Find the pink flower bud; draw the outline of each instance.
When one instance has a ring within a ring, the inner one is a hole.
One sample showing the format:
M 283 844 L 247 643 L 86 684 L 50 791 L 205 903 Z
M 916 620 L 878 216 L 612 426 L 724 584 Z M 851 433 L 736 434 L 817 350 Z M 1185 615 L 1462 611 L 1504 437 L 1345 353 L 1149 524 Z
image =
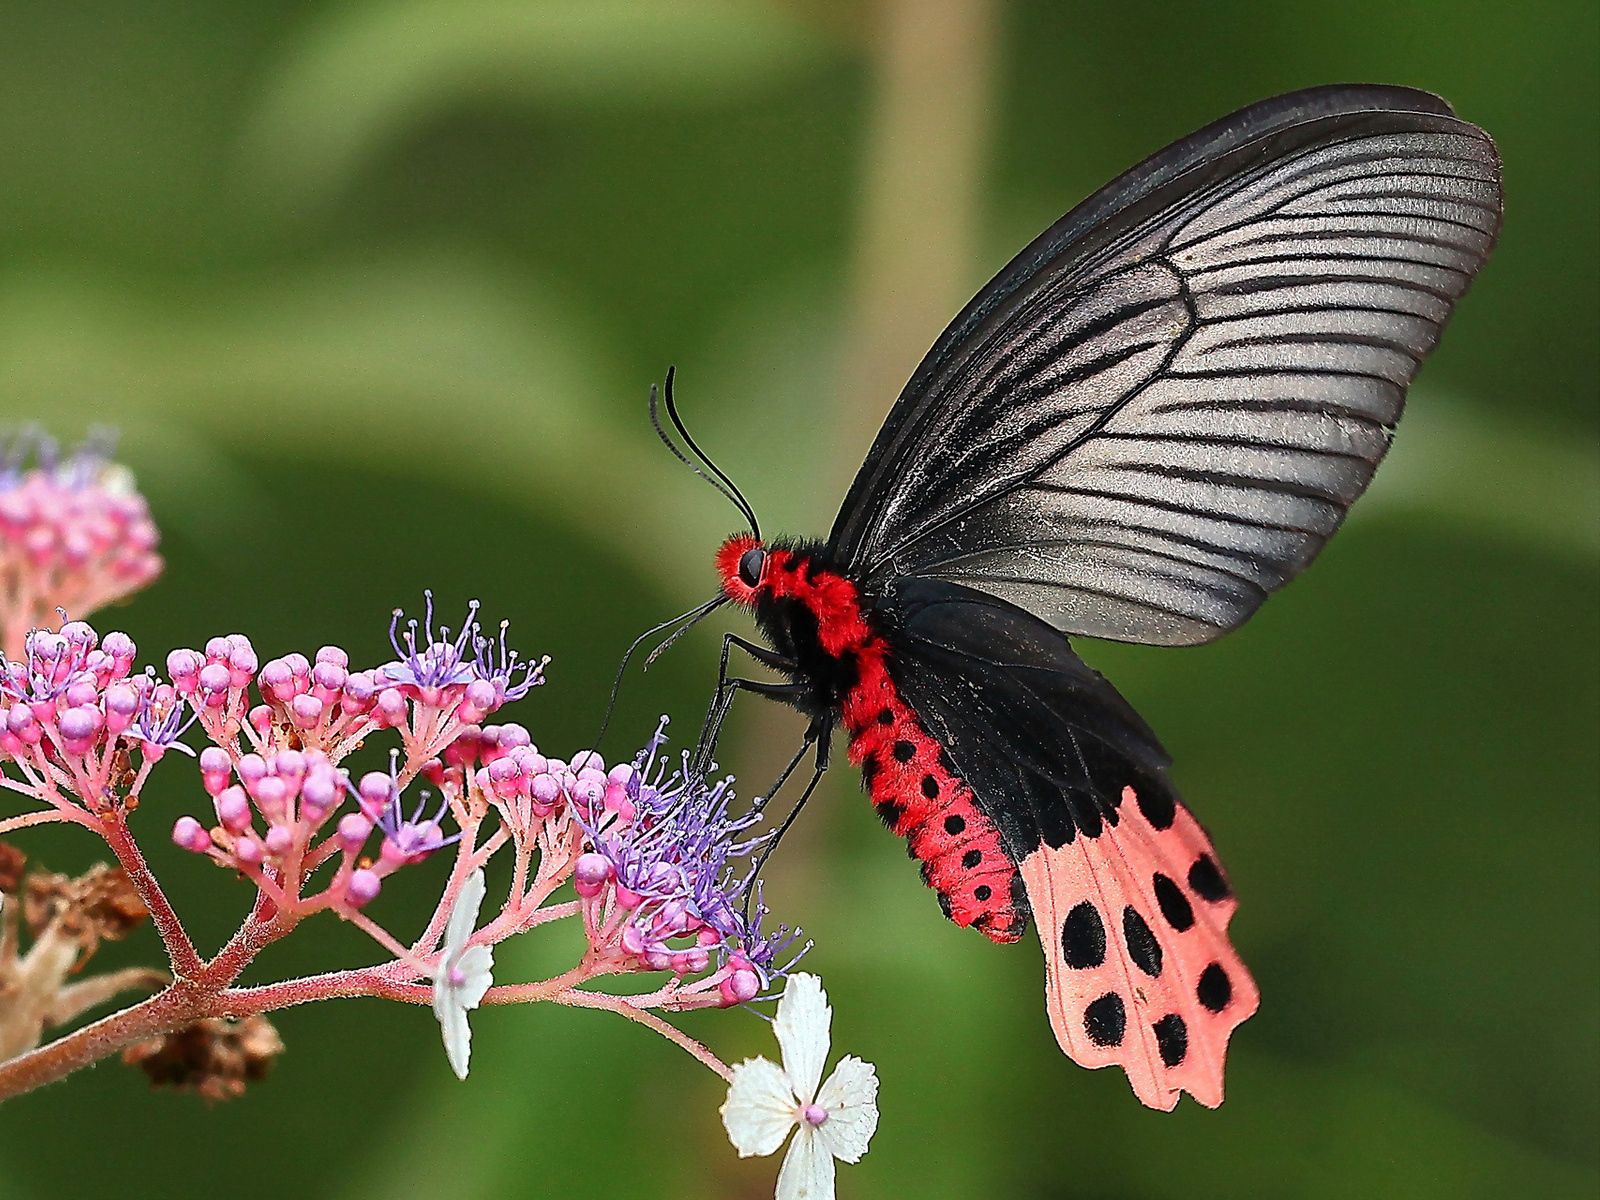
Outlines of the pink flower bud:
M 370 818 L 375 819 L 382 814 L 394 795 L 394 782 L 386 772 L 373 771 L 364 775 L 358 786 L 358 802 L 363 812 Z
M 253 650 L 247 645 L 241 648 L 236 646 L 230 650 L 227 661 L 230 685 L 235 688 L 246 687 L 254 677 L 257 669 L 257 659 Z
M 358 852 L 365 843 L 373 828 L 372 822 L 359 813 L 348 813 L 338 822 L 337 835 L 341 848 L 352 854 Z
M 258 685 L 263 694 L 271 699 L 283 702 L 293 696 L 295 682 L 293 672 L 289 665 L 282 658 L 269 661 L 261 670 L 258 679 Z
M 212 662 L 202 667 L 198 674 L 199 689 L 204 693 L 225 693 L 230 685 L 230 673 L 228 668 L 220 663 Z
M 614 871 L 611 864 L 604 856 L 590 851 L 580 856 L 574 866 L 573 886 L 579 896 L 588 899 L 597 896 L 605 887 L 612 877 Z
M 386 727 L 397 727 L 405 721 L 406 713 L 406 701 L 400 690 L 390 687 L 383 690 L 378 695 L 375 707 L 375 714 L 379 724 Z
M 223 790 L 215 796 L 214 803 L 219 821 L 226 829 L 235 834 L 244 832 L 251 826 L 252 812 L 248 797 L 242 787 L 235 785 Z
M 182 816 L 175 822 L 172 832 L 172 840 L 178 847 L 197 853 L 204 853 L 211 849 L 211 839 L 206 831 L 197 820 L 189 816 Z
M 89 706 L 95 703 L 99 697 L 99 690 L 95 683 L 92 679 L 81 679 L 69 685 L 65 693 L 66 704 L 73 707 Z
M 252 753 L 243 756 L 237 766 L 237 774 L 247 789 L 253 789 L 254 785 L 268 773 L 266 764 L 260 755 Z
M 269 854 L 280 858 L 289 853 L 294 844 L 294 833 L 290 827 L 283 825 L 273 825 L 268 831 L 265 840 L 266 849 Z
M 760 980 L 755 970 L 747 968 L 736 968 L 720 982 L 718 988 L 724 1007 L 746 1002 L 754 998 L 760 990 Z
M 265 736 L 272 725 L 272 711 L 269 705 L 261 704 L 252 707 L 248 714 L 248 719 L 251 726 L 258 734 Z
M 310 773 L 302 786 L 301 801 L 303 810 L 312 821 L 319 821 L 336 805 L 339 794 L 337 775 L 331 770 Z
M 131 725 L 139 703 L 139 695 L 134 688 L 126 684 L 114 684 L 105 691 L 105 706 L 107 727 L 111 733 L 118 734 L 125 730 Z
M 328 693 L 342 692 L 349 675 L 342 666 L 335 663 L 318 662 L 312 672 L 313 686 Z
M 291 717 L 296 727 L 306 730 L 313 728 L 319 723 L 325 710 L 324 702 L 311 694 L 302 694 L 294 697 L 290 703 Z
M 69 708 L 60 716 L 59 729 L 66 748 L 73 753 L 81 753 L 88 748 L 102 727 L 103 719 L 99 711 L 90 707 Z
M 361 868 L 352 872 L 346 887 L 346 901 L 355 908 L 363 907 L 377 897 L 381 889 L 381 880 L 377 873 L 369 869 Z
M 233 853 L 236 860 L 244 866 L 255 866 L 260 864 L 264 857 L 264 852 L 261 842 L 252 836 L 243 836 L 235 839 L 233 846 Z
M 316 653 L 315 662 L 319 665 L 331 665 L 343 669 L 348 667 L 349 658 L 347 653 L 340 647 L 330 645 L 321 647 Z
M 531 736 L 526 728 L 520 724 L 508 723 L 501 726 L 498 741 L 502 749 L 509 750 L 520 748 L 532 748 Z

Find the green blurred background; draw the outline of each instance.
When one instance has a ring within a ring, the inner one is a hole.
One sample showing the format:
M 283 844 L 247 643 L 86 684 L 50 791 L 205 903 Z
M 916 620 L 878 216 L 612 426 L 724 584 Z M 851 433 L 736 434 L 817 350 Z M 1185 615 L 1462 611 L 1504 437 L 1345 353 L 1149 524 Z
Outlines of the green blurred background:
M 1318 567 L 1232 639 L 1189 652 L 1083 645 L 1162 734 L 1244 900 L 1233 930 L 1265 999 L 1235 1039 L 1224 1108 L 1143 1111 L 1118 1072 L 1085 1073 L 1060 1058 L 1042 1015 L 1037 947 L 997 948 L 948 924 L 845 770 L 835 774 L 772 866 L 769 898 L 807 929 L 836 1007 L 835 1049 L 875 1060 L 883 1080 L 881 1129 L 866 1161 L 840 1175 L 844 1197 L 1595 1196 L 1600 1095 L 1596 549 L 1597 19 L 1595 5 L 998 3 L 987 0 L 840 2 L 414 0 L 32 4 L 0 9 L 0 423 L 39 418 L 62 436 L 111 422 L 165 533 L 166 576 L 114 615 L 150 655 L 241 629 L 266 656 L 337 641 L 366 663 L 382 654 L 388 610 L 433 585 L 449 607 L 478 595 L 527 650 L 554 654 L 550 684 L 519 711 L 546 748 L 572 750 L 591 737 L 617 655 L 633 633 L 711 592 L 710 553 L 733 514 L 658 448 L 644 416 L 645 388 L 675 361 L 688 418 L 775 528 L 821 533 L 893 393 L 947 318 L 1023 241 L 1143 154 L 1243 103 L 1319 81 L 1400 81 L 1441 92 L 1500 140 L 1509 202 L 1504 240 L 1418 386 L 1389 465 Z M 111 1063 L 0 1110 L 0 1197 L 763 1196 L 777 1161 L 737 1162 L 717 1120 L 721 1084 L 663 1041 L 611 1017 L 544 1007 L 480 1012 L 471 1082 L 450 1076 L 428 1011 L 352 1001 L 279 1015 L 288 1050 L 269 1082 L 214 1110 Z M 171 817 L 201 802 L 180 764 L 145 799 L 158 865 L 205 946 L 231 931 L 247 896 L 224 876 L 158 845 Z M 638 744 L 661 710 L 692 726 L 710 683 L 717 630 L 705 628 L 628 686 L 611 751 Z M 784 715 L 738 711 L 724 761 L 762 781 L 799 732 Z M 364 940 L 330 922 L 261 961 L 258 978 L 368 958 Z M 764 1024 L 715 1012 L 685 1022 L 728 1058 L 773 1050 Z M 572 951 L 561 939 L 507 945 L 500 978 L 534 978 Z M 48 866 L 79 867 L 96 856 L 82 838 L 50 830 L 21 841 Z M 429 900 L 423 880 L 383 898 L 385 920 L 409 930 Z M 149 961 L 150 934 L 103 961 Z

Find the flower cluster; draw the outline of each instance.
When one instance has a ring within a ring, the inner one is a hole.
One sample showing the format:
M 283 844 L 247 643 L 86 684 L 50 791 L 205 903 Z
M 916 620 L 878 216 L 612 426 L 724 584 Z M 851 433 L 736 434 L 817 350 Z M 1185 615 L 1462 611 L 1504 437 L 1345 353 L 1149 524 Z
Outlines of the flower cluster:
M 485 805 L 469 794 L 479 760 L 489 766 L 514 749 L 532 744 L 521 725 L 479 725 L 482 720 L 542 681 L 544 662 L 525 664 L 504 643 L 481 636 L 474 601 L 458 635 L 434 629 L 431 593 L 421 635 L 414 620 L 399 634 L 403 614 L 397 610 L 390 625 L 396 660 L 352 672 L 348 654 L 338 646 L 323 646 L 311 659 L 293 652 L 260 665 L 249 640 L 238 634 L 212 638 L 202 651 L 177 649 L 166 658 L 173 691 L 187 702 L 213 744 L 198 756 L 202 781 L 213 802 L 215 824 L 185 815 L 172 828 L 175 843 L 255 880 L 279 904 L 307 913 L 322 907 L 353 911 L 375 900 L 386 877 L 458 841 L 464 828 L 477 826 Z M 372 733 L 391 729 L 401 737 L 387 771 L 369 771 L 355 783 L 339 763 Z M 327 886 L 309 898 L 300 893 L 311 872 L 334 858 L 339 862 Z M 402 794 L 419 775 L 434 785 L 408 806 Z M 365 853 L 375 834 L 379 840 L 376 859 Z M 443 825 L 452 813 L 458 828 L 448 834 Z
M 60 455 L 49 440 L 29 433 L 0 451 L 0 790 L 33 801 L 32 810 L 0 818 L 0 834 L 66 821 L 98 834 L 116 858 L 77 879 L 26 871 L 22 852 L 0 841 L 0 1100 L 120 1050 L 156 1083 L 229 1099 L 264 1076 L 283 1045 L 264 1013 L 309 1001 L 366 995 L 433 1006 L 451 1069 L 465 1079 L 471 1052 L 470 1012 L 483 1004 L 547 1001 L 615 1012 L 670 1039 L 732 1084 L 724 1118 L 739 1153 L 770 1153 L 797 1129 L 778 1182 L 779 1197 L 832 1196 L 833 1159 L 859 1159 L 876 1122 L 876 1080 L 868 1066 L 847 1058 L 829 1082 L 817 1084 L 827 1036 L 827 1004 L 812 976 L 789 974 L 807 948 L 787 926 L 768 929 L 756 872 L 773 835 L 759 831 L 760 812 L 736 809 L 732 779 L 706 780 L 687 756 L 664 754 L 666 717 L 635 759 L 610 766 L 591 749 L 560 758 L 540 751 L 527 728 L 498 715 L 543 682 L 547 659 L 526 659 L 509 646 L 506 623 L 486 635 L 474 601 L 456 631 L 436 623 L 431 592 L 420 621 L 395 610 L 388 629 L 393 658 L 358 669 L 339 645 L 262 660 L 248 636 L 232 632 L 166 655 L 164 670 L 135 668 L 136 645 L 124 632 L 100 633 L 81 617 L 147 583 L 161 570 L 144 502 L 98 444 Z M 136 837 L 146 780 L 162 761 L 193 762 L 210 807 L 169 825 L 172 842 L 254 886 L 255 896 L 235 935 L 209 958 L 200 952 L 149 865 Z M 322 911 L 352 923 L 389 952 L 386 962 L 246 987 L 237 982 L 261 951 Z M 786 1069 L 758 1060 L 731 1069 L 662 1014 L 745 1004 L 789 979 L 776 1019 Z M 565 917 L 580 919 L 586 936 L 580 960 L 550 980 L 495 984 L 495 946 Z M 407 942 L 380 924 L 378 899 L 396 873 L 436 856 L 450 860 L 443 890 L 425 927 Z M 101 941 L 119 938 L 148 918 L 161 938 L 171 971 L 134 967 L 86 978 L 79 971 Z M 100 1021 L 91 1047 L 75 1035 L 39 1047 L 44 1034 L 125 993 L 159 988 L 162 995 Z M 353 775 L 345 759 L 379 740 L 389 741 L 387 766 Z M 480 923 L 489 888 L 487 866 L 510 858 L 505 899 Z M 601 981 L 642 974 L 664 976 L 653 991 L 609 991 Z M 59 627 L 38 627 L 55 610 Z
M 128 808 L 151 769 L 171 748 L 195 755 L 178 737 L 197 724 L 209 742 L 197 755 L 198 773 L 212 810 L 179 817 L 170 828 L 173 842 L 253 882 L 283 922 L 328 909 L 359 923 L 405 961 L 436 953 L 442 919 L 410 949 L 360 915 L 395 873 L 455 845 L 462 876 L 509 844 L 514 860 L 512 892 L 494 926 L 498 941 L 546 918 L 552 892 L 570 881 L 588 937 L 587 970 L 596 975 L 670 972 L 659 999 L 673 1010 L 748 1002 L 788 972 L 797 935 L 783 926 L 768 934 L 751 864 L 767 837 L 753 832 L 759 813 L 733 811 L 732 779 L 710 782 L 664 753 L 666 718 L 634 761 L 611 766 L 587 749 L 565 759 L 542 754 L 523 725 L 482 721 L 542 681 L 545 661 L 525 662 L 499 638 L 482 637 L 473 605 L 459 632 L 435 628 L 430 597 L 425 622 L 390 622 L 396 660 L 352 671 L 348 654 L 337 646 L 261 661 L 249 639 L 236 632 L 166 655 L 167 683 L 152 670 L 134 673 L 135 644 L 123 633 L 100 635 L 84 621 L 30 633 L 20 661 L 0 660 L 0 760 L 15 763 L 21 778 L 0 777 L 3 786 L 49 804 L 59 818 L 89 825 Z M 399 736 L 387 768 L 352 777 L 342 760 L 382 730 Z
M 805 950 L 778 964 L 798 936 L 785 927 L 764 936 L 760 927 L 766 911 L 753 891 L 752 859 L 771 836 L 748 833 L 760 820 L 759 812 L 732 813 L 732 778 L 710 783 L 690 769 L 687 752 L 675 768 L 663 753 L 666 718 L 634 763 L 604 771 L 599 758 L 582 757 L 570 785 L 576 819 L 584 828 L 590 849 L 576 863 L 574 885 L 582 899 L 592 941 L 615 945 L 644 970 L 671 970 L 682 977 L 716 967 L 712 980 L 722 1005 L 749 1001 L 790 969 Z
M 6 786 L 51 805 L 66 819 L 81 821 L 83 814 L 107 811 L 121 793 L 136 795 L 147 771 L 172 746 L 187 724 L 177 693 L 150 673 L 132 673 L 136 646 L 126 634 L 113 631 L 103 639 L 84 621 L 67 621 L 56 632 L 37 628 L 26 635 L 22 657 L 13 661 L 0 654 L 0 705 L 4 705 L 4 721 L 0 728 L 0 762 L 14 762 L 23 780 L 6 780 Z M 129 776 L 129 750 L 138 748 L 142 765 Z
M 111 462 L 106 439 L 91 439 L 64 454 L 53 440 L 35 430 L 23 430 L 0 447 L 0 646 L 15 654 L 27 629 L 44 623 L 58 607 L 85 616 L 148 585 L 159 575 L 163 564 L 155 549 L 159 538 L 145 502 L 135 489 L 131 474 Z

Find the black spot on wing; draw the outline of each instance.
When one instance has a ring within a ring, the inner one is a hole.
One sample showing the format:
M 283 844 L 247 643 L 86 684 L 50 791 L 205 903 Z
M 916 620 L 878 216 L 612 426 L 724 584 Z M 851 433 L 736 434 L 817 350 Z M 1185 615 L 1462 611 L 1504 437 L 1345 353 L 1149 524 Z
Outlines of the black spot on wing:
M 909 763 L 915 755 L 915 745 L 909 740 L 897 740 L 892 747 L 893 757 L 900 763 Z
M 1163 789 L 1143 788 L 1136 792 L 1137 803 L 1141 813 L 1156 830 L 1164 830 L 1170 827 L 1175 819 L 1176 805 L 1172 795 Z
M 952 836 L 957 836 L 964 832 L 966 825 L 964 817 L 958 814 L 953 814 L 945 818 L 944 825 L 945 831 Z
M 1231 891 L 1216 861 L 1208 854 L 1201 854 L 1188 871 L 1188 881 L 1192 890 L 1205 900 L 1215 903 L 1226 899 L 1231 895 Z
M 1080 970 L 1098 967 L 1104 963 L 1106 950 L 1106 931 L 1099 913 L 1090 901 L 1082 901 L 1069 912 L 1063 923 L 1061 936 L 1064 960 L 1069 967 Z
M 931 774 L 925 774 L 921 781 L 921 789 L 924 796 L 931 800 L 937 798 L 940 790 L 938 780 Z
M 992 889 L 987 885 L 979 885 L 974 890 L 974 898 L 981 902 L 985 902 L 989 900 L 992 894 Z
M 1212 1013 L 1220 1013 L 1231 1000 L 1232 988 L 1231 982 L 1224 968 L 1218 963 L 1214 962 L 1206 967 L 1199 979 L 1196 990 L 1197 1000 Z
M 1188 1045 L 1186 1024 L 1180 1015 L 1168 1014 L 1152 1026 L 1157 1039 L 1158 1049 L 1164 1064 L 1169 1068 L 1174 1068 L 1181 1064 L 1186 1056 Z
M 1145 920 L 1133 907 L 1127 906 L 1123 913 L 1123 932 L 1130 956 L 1137 967 L 1151 978 L 1158 978 L 1162 972 L 1163 956 L 1160 945 Z
M 1176 931 L 1183 932 L 1192 927 L 1195 919 L 1192 907 L 1179 886 L 1168 875 L 1158 872 L 1153 875 L 1153 889 L 1162 912 L 1169 925 Z
M 1125 1033 L 1126 1011 L 1122 997 L 1114 992 L 1108 992 L 1087 1005 L 1084 1014 L 1084 1026 L 1086 1034 L 1098 1046 L 1113 1047 L 1121 1044 Z

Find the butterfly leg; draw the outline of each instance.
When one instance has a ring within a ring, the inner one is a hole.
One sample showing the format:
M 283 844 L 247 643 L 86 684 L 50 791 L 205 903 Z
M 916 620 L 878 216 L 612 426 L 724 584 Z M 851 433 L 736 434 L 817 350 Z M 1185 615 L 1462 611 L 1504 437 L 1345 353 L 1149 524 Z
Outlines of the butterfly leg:
M 763 847 L 748 878 L 755 880 L 780 841 L 806 804 L 828 768 L 830 761 L 832 722 L 818 717 L 809 728 L 801 748 L 779 776 L 760 803 L 764 805 L 775 795 L 809 750 L 815 749 L 814 770 L 799 798 L 783 821 Z M 747 892 L 744 908 L 748 920 L 751 894 Z
M 716 687 L 703 724 L 694 759 L 698 765 L 708 762 L 736 692 L 743 690 L 780 699 L 792 699 L 804 693 L 805 687 L 788 683 L 775 683 L 743 679 L 729 676 L 729 662 L 732 649 L 737 646 L 758 663 L 780 672 L 791 672 L 797 667 L 794 661 L 763 646 L 730 633 L 724 634 Z

